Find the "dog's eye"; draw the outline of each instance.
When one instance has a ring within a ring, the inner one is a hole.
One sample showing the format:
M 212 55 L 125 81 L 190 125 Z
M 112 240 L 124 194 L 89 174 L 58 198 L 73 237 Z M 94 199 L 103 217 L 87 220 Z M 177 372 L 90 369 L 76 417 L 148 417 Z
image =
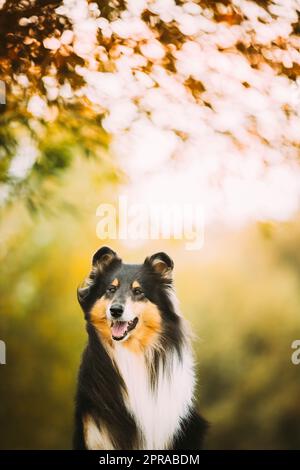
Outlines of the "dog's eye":
M 133 294 L 137 296 L 143 295 L 143 293 L 142 289 L 137 287 L 138 288 L 134 288 L 133 290 Z
M 117 288 L 115 288 L 117 287 L 112 285 L 107 288 L 107 293 L 115 293 Z

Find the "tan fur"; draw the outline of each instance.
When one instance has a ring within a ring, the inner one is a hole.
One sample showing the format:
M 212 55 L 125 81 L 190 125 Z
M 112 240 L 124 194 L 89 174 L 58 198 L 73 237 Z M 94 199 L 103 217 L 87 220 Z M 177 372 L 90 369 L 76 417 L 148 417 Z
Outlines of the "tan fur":
M 149 346 L 154 344 L 161 330 L 161 315 L 156 305 L 149 301 L 135 301 L 127 300 L 130 304 L 129 306 L 139 320 L 137 325 L 133 331 L 129 335 L 122 344 L 127 348 L 133 352 L 142 352 Z M 92 309 L 90 315 L 91 322 L 97 330 L 101 337 L 109 346 L 113 346 L 114 342 L 112 339 L 111 330 L 106 314 L 107 307 L 110 301 L 104 297 L 101 297 L 95 304 Z
M 142 352 L 146 348 L 154 344 L 161 330 L 161 316 L 159 311 L 156 305 L 149 301 L 143 302 L 142 301 L 136 302 L 131 302 L 131 307 L 135 313 L 139 320 L 137 325 L 128 338 L 123 344 L 124 346 L 133 352 Z
M 110 439 L 109 433 L 107 431 L 102 425 L 101 428 L 101 432 L 94 420 L 90 415 L 86 415 L 83 419 L 83 423 L 85 442 L 88 449 L 93 450 L 114 450 L 114 446 Z
M 155 271 L 161 275 L 162 277 L 167 279 L 172 277 L 172 269 L 169 268 L 163 260 L 157 259 L 158 260 L 154 260 L 152 264 Z
M 112 343 L 111 329 L 106 316 L 106 312 L 109 300 L 103 297 L 97 300 L 92 309 L 90 313 L 90 318 L 91 322 L 101 336 L 101 338 L 107 342 L 111 345 Z
M 116 277 L 112 282 L 111 285 L 115 286 L 116 287 L 120 286 L 119 285 L 119 281 Z
M 136 288 L 140 288 L 141 287 L 140 283 L 136 280 L 132 283 L 132 288 L 135 289 Z

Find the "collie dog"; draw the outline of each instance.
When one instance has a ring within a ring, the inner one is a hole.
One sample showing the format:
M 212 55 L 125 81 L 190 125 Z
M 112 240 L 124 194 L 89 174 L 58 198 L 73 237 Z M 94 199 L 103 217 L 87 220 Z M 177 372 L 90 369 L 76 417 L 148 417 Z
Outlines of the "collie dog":
M 93 256 L 91 272 L 84 285 L 78 289 L 78 299 L 85 315 L 89 342 L 84 352 L 79 373 L 76 401 L 74 449 L 124 450 L 133 449 L 151 450 L 176 449 L 200 449 L 207 425 L 205 420 L 197 413 L 194 402 L 195 373 L 188 326 L 179 311 L 172 285 L 173 262 L 166 253 L 158 253 L 146 258 L 143 264 L 124 264 L 114 251 L 107 247 L 102 247 Z

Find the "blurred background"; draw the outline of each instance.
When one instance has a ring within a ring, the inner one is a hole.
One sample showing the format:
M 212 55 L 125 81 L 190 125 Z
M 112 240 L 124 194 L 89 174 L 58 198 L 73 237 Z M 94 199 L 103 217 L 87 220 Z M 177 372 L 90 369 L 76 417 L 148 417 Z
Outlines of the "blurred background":
M 192 325 L 197 362 L 197 395 L 199 408 L 211 425 L 205 447 L 212 449 L 300 449 L 300 366 L 291 364 L 292 342 L 300 337 L 300 213 L 299 209 L 300 75 L 299 1 L 104 1 L 90 2 L 81 0 L 23 2 L 0 1 L 0 213 L 1 217 L 0 272 L 0 337 L 7 345 L 7 364 L 0 367 L 0 449 L 69 449 L 71 445 L 76 376 L 86 338 L 84 319 L 76 298 L 76 289 L 89 271 L 92 253 L 103 244 L 113 247 L 127 262 L 142 262 L 147 255 L 166 250 L 175 261 L 175 283 L 182 310 Z M 185 240 L 130 241 L 98 240 L 96 208 L 102 203 L 116 203 L 119 194 L 126 194 L 133 202 L 186 203 L 200 204 L 205 213 L 204 244 L 200 251 L 186 251 Z

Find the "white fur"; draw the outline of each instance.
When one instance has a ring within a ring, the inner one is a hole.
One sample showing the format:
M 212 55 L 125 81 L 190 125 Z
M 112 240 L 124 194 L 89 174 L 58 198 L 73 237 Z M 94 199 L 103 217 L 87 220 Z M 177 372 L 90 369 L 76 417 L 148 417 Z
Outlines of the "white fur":
M 149 375 L 143 355 L 131 352 L 121 344 L 116 344 L 114 352 L 114 358 L 126 385 L 127 389 L 126 403 L 141 430 L 144 442 L 141 442 L 141 448 L 147 450 L 160 450 L 168 448 L 170 441 L 180 430 L 181 419 L 189 413 L 189 408 L 192 403 L 194 384 L 193 358 L 187 345 L 184 349 L 181 362 L 173 351 L 167 358 L 167 365 L 163 370 L 161 366 L 156 390 L 151 390 Z

